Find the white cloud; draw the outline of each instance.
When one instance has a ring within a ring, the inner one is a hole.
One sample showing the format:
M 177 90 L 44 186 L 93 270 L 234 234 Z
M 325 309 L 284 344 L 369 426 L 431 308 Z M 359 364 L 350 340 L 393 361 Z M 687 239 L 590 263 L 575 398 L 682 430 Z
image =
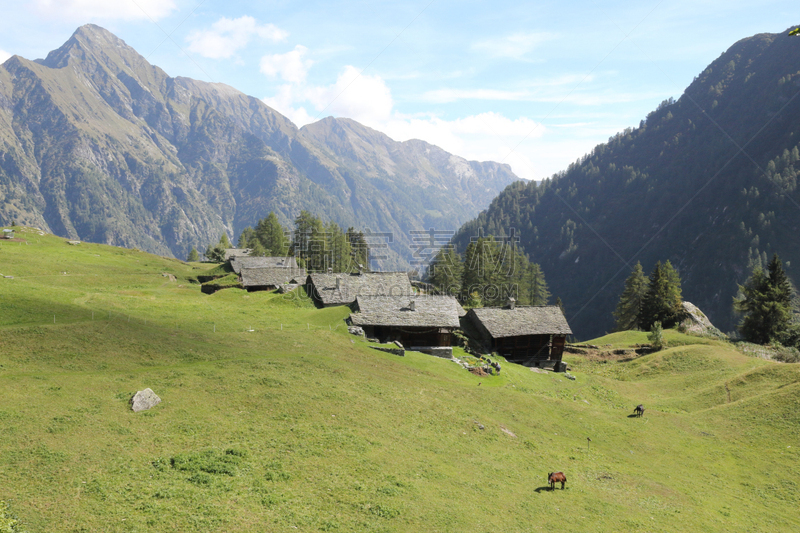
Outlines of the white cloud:
M 302 92 L 303 99 L 309 101 L 317 111 L 325 115 L 331 115 L 347 117 L 367 125 L 383 120 L 387 120 L 391 115 L 393 104 L 391 91 L 380 76 L 362 75 L 358 69 L 352 66 L 346 66 L 333 85 L 305 88 Z
M 4 50 L 0 49 L 0 63 L 4 63 L 7 59 L 11 57 L 12 55 Z
M 262 99 L 265 104 L 279 112 L 290 119 L 294 124 L 300 127 L 315 121 L 316 119 L 310 116 L 304 107 L 294 107 L 295 102 L 297 101 L 296 88 L 290 84 L 285 84 L 278 87 L 278 92 L 274 97 Z
M 521 59 L 532 51 L 541 43 L 553 38 L 553 34 L 541 32 L 543 33 L 518 33 L 495 39 L 487 39 L 476 42 L 472 47 L 473 49 L 486 52 L 493 57 L 504 57 L 516 59 Z
M 46 17 L 70 20 L 76 20 L 83 23 L 91 19 L 151 20 L 159 20 L 169 15 L 177 6 L 173 0 L 35 0 L 35 9 Z
M 327 86 L 306 86 L 301 83 L 282 84 L 274 96 L 263 100 L 268 105 L 285 115 L 299 127 L 315 121 L 314 113 L 320 117 L 331 115 L 350 118 L 386 134 L 397 141 L 421 139 L 467 159 L 502 161 L 509 164 L 520 177 L 532 180 L 542 172 L 533 164 L 530 154 L 531 147 L 548 132 L 540 123 L 525 117 L 512 119 L 497 113 L 488 112 L 451 120 L 429 115 L 415 116 L 402 115 L 395 110 L 390 89 L 379 75 L 359 75 L 359 70 L 349 65 L 339 75 L 335 83 Z M 306 106 L 310 106 L 310 114 Z
M 452 120 L 446 120 L 436 117 L 405 117 L 399 114 L 393 115 L 391 119 L 371 126 L 399 141 L 414 139 L 421 139 L 436 145 L 447 151 L 471 160 L 503 162 L 509 164 L 519 177 L 527 179 L 534 179 L 542 173 L 538 165 L 534 164 L 531 153 L 548 130 L 541 124 L 526 117 L 511 119 L 498 113 L 488 112 Z
M 308 71 L 313 62 L 304 58 L 307 52 L 307 48 L 301 45 L 297 45 L 293 51 L 283 54 L 266 55 L 261 58 L 260 67 L 261 72 L 269 76 L 275 76 L 280 75 L 284 81 L 297 84 L 304 82 Z
M 243 16 L 235 19 L 222 18 L 213 24 L 210 29 L 200 30 L 195 30 L 189 33 L 185 40 L 189 43 L 189 50 L 208 58 L 217 59 L 231 58 L 237 51 L 245 47 L 255 37 L 276 42 L 283 41 L 288 37 L 288 33 L 272 24 L 258 24 L 254 18 L 249 16 Z

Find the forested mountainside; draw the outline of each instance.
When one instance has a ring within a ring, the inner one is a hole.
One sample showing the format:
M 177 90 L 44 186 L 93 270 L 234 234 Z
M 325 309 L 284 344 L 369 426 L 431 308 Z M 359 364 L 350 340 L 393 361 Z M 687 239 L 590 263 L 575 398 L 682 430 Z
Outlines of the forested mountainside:
M 111 33 L 95 25 L 85 25 L 44 60 L 30 61 L 15 55 L 0 66 L 0 224 L 18 223 L 36 226 L 70 238 L 137 248 L 183 258 L 193 246 L 203 249 L 225 232 L 234 240 L 242 230 L 274 210 L 286 227 L 304 209 L 341 225 L 392 233 L 391 250 L 384 266 L 404 267 L 411 255 L 409 232 L 431 227 L 455 229 L 485 208 L 502 188 L 517 179 L 506 164 L 469 162 L 422 141 L 399 142 L 350 120 L 329 118 L 300 129 L 261 101 L 222 84 L 169 76 Z
M 638 260 L 648 273 L 658 260 L 671 262 L 681 274 L 684 299 L 698 305 L 722 331 L 733 331 L 738 321 L 732 310 L 732 299 L 755 265 L 763 264 L 777 251 L 790 277 L 795 278 L 800 259 L 797 237 L 800 231 L 800 195 L 797 191 L 797 175 L 800 170 L 800 38 L 788 37 L 788 31 L 781 34 L 761 34 L 738 41 L 702 72 L 676 101 L 666 100 L 637 127 L 617 134 L 559 174 L 541 184 L 517 182 L 506 188 L 484 213 L 462 227 L 454 240 L 461 252 L 474 235 L 509 235 L 513 227 L 524 251 L 542 267 L 553 296 L 562 298 L 570 324 L 578 337 L 587 338 L 614 329 L 612 314 L 626 278 Z

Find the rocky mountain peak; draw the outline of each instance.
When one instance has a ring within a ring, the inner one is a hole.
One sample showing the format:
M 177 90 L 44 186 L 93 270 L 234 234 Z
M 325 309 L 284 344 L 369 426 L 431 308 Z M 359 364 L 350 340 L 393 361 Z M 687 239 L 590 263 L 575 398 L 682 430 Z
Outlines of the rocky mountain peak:
M 0 198 L 15 198 L 0 205 L 0 224 L 14 219 L 71 238 L 140 248 L 166 255 L 184 256 L 192 246 L 203 249 L 225 232 L 231 239 L 273 210 L 287 227 L 302 209 L 341 225 L 380 230 L 394 236 L 381 266 L 405 269 L 411 254 L 410 231 L 428 227 L 455 228 L 487 206 L 494 195 L 517 177 L 496 163 L 463 162 L 472 173 L 430 159 L 427 145 L 420 151 L 417 144 L 396 142 L 382 133 L 351 120 L 331 117 L 302 130 L 262 102 L 227 85 L 169 76 L 120 39 L 100 26 L 89 24 L 78 28 L 66 43 L 35 64 L 23 58 L 11 59 L 0 67 L 0 108 L 10 111 L 6 120 L 0 120 Z

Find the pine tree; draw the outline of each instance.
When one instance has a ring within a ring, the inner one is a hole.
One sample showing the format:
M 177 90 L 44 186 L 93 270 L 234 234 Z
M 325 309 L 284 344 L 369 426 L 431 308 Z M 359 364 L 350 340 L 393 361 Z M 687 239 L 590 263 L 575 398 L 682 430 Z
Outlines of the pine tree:
M 351 272 L 356 272 L 362 270 L 369 271 L 369 247 L 363 232 L 357 231 L 353 227 L 349 227 L 347 231 L 347 237 L 350 245 L 352 258 L 350 268 L 346 271 Z
M 767 266 L 766 274 L 761 268 L 756 268 L 745 285 L 739 287 L 742 297 L 734 300 L 734 309 L 745 314 L 739 327 L 740 331 L 748 341 L 764 344 L 777 340 L 788 330 L 792 319 L 792 304 L 793 288 L 783 269 L 782 263 L 776 253 Z
M 477 292 L 483 304 L 488 306 L 503 305 L 508 294 L 510 269 L 511 268 L 509 250 L 500 245 L 492 236 L 485 238 L 480 238 L 468 245 L 464 258 L 464 270 L 461 289 L 463 299 L 470 299 L 472 292 Z
M 237 243 L 237 248 L 242 249 L 247 248 L 251 248 L 253 243 L 252 243 L 255 233 L 254 229 L 248 226 L 241 233 Z
M 624 289 L 621 295 L 615 311 L 613 313 L 616 320 L 616 330 L 621 331 L 641 329 L 641 318 L 643 302 L 648 286 L 647 279 L 645 276 L 640 262 L 637 262 L 633 270 L 625 282 Z
M 194 246 L 193 246 L 190 251 L 187 257 L 187 262 L 195 262 L 199 261 L 199 256 L 198 252 Z
M 436 286 L 438 292 L 445 295 L 458 296 L 461 291 L 464 266 L 460 255 L 456 253 L 452 245 L 439 250 L 430 265 L 429 276 L 429 282 Z
M 351 264 L 351 248 L 349 240 L 345 232 L 335 222 L 331 221 L 325 227 L 324 260 L 324 268 L 330 268 L 335 272 L 344 272 L 349 271 Z
M 265 249 L 260 240 L 254 239 L 251 247 L 251 251 L 249 255 L 252 257 L 265 257 L 269 255 L 269 251 Z
M 223 233 L 216 245 L 212 247 L 210 244 L 205 253 L 207 259 L 211 261 L 220 262 L 225 261 L 225 250 L 232 248 L 232 246 L 226 234 Z
M 267 256 L 285 257 L 289 251 L 289 243 L 284 228 L 280 223 L 277 216 L 274 212 L 270 212 L 267 217 L 258 221 L 255 230 L 253 230 L 252 237 L 247 240 L 247 246 L 252 248 L 255 244 L 255 241 L 259 241 Z
M 280 223 L 277 216 L 274 212 L 271 212 L 266 219 L 266 229 L 265 238 L 262 243 L 267 250 L 274 256 L 283 257 L 287 255 L 289 251 L 289 243 L 284 228 Z
M 648 288 L 642 303 L 641 319 L 639 323 L 640 327 L 649 330 L 656 321 L 662 322 L 663 327 L 670 328 L 680 319 L 682 312 L 681 304 L 682 300 L 680 281 L 680 277 L 669 261 L 662 266 L 659 260 L 650 276 Z
M 655 321 L 652 325 L 650 329 L 650 333 L 648 336 L 648 340 L 650 340 L 652 348 L 657 351 L 661 350 L 664 346 L 663 335 L 663 331 L 662 326 L 660 321 Z
M 303 210 L 295 220 L 295 226 L 293 248 L 294 255 L 298 256 L 306 268 L 313 271 L 324 271 L 324 251 L 325 245 L 324 226 L 320 219 L 311 214 L 310 212 Z
M 548 289 L 543 272 L 537 263 L 530 263 L 528 270 L 528 293 L 531 306 L 532 305 L 546 305 L 551 295 Z

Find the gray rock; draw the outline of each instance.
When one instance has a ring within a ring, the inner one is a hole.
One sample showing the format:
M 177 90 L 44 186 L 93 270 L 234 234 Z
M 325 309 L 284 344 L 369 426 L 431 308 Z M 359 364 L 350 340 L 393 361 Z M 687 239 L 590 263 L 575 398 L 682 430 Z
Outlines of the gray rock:
M 693 333 L 701 335 L 713 335 L 722 336 L 721 332 L 714 326 L 703 312 L 696 306 L 689 302 L 682 302 L 682 307 L 686 318 L 680 324 L 681 328 L 688 333 Z
M 361 327 L 357 326 L 349 326 L 348 328 L 348 332 L 353 335 L 362 336 L 364 336 L 364 331 Z
M 130 403 L 133 411 L 138 412 L 148 410 L 161 402 L 161 398 L 156 395 L 150 388 L 146 388 L 145 390 L 137 392 L 131 399 Z
M 370 346 L 370 348 L 392 354 L 400 356 L 405 356 L 405 350 L 398 348 L 392 348 L 381 346 Z

